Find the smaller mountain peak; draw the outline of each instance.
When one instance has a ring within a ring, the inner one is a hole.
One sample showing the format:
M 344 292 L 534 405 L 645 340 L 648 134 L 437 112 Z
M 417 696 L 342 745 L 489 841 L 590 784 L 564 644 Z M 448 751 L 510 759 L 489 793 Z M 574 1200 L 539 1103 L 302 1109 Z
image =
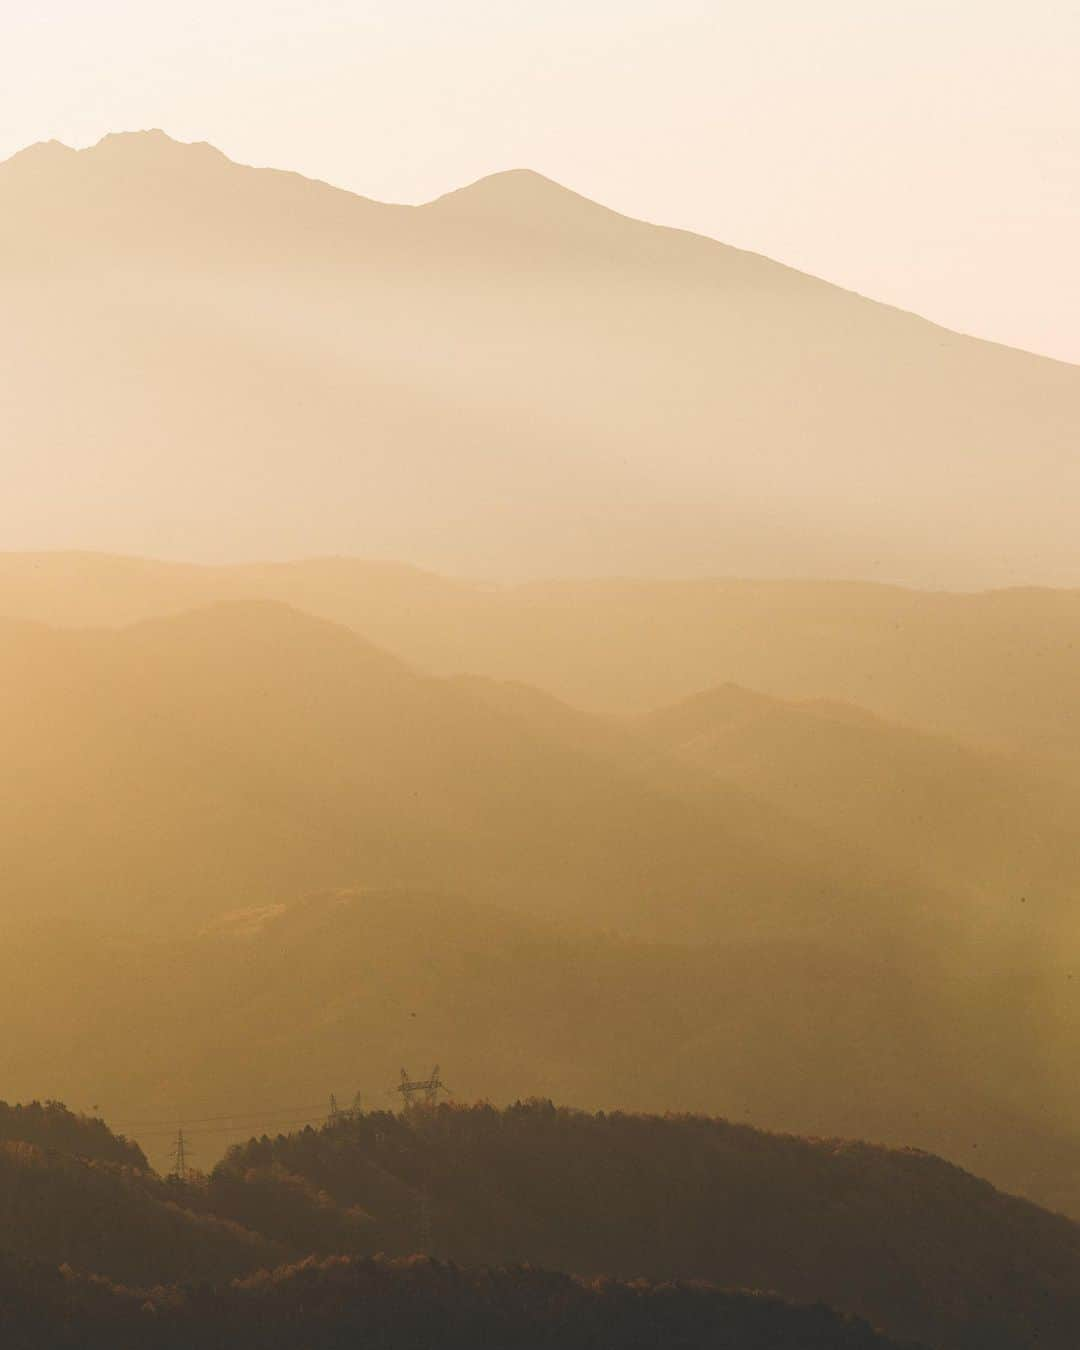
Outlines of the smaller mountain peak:
M 73 148 L 55 138 L 30 145 L 16 152 L 4 162 L 8 165 L 17 165 L 21 167 L 38 168 L 47 167 L 73 157 L 78 153 Z
M 427 209 L 470 217 L 535 219 L 539 216 L 547 219 L 580 216 L 585 213 L 606 212 L 605 208 L 542 174 L 526 168 L 515 168 L 494 173 L 440 197 L 429 203 Z
M 574 195 L 571 190 L 537 171 L 524 167 L 518 167 L 497 171 L 483 177 L 466 187 L 462 191 L 474 191 L 478 190 L 565 194 Z

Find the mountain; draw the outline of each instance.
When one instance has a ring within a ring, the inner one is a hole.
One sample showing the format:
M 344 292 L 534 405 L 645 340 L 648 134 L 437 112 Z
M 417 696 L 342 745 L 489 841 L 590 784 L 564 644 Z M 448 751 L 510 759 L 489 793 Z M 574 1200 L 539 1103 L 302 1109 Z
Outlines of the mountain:
M 178 932 L 228 909 L 281 902 L 318 887 L 414 884 L 472 891 L 525 911 L 669 937 L 832 930 L 842 944 L 858 914 L 862 944 L 884 931 L 895 941 L 938 939 L 971 916 L 906 873 L 886 875 L 853 847 L 839 853 L 827 838 L 685 764 L 658 753 L 639 738 L 538 696 L 500 707 L 485 686 L 424 677 L 347 630 L 268 601 L 245 601 L 144 622 L 119 631 L 52 629 L 15 620 L 0 624 L 0 845 L 5 861 L 0 897 L 7 916 L 79 914 Z
M 6 1345 L 33 1347 L 289 1345 L 297 1342 L 335 1348 L 358 1342 L 388 1347 L 472 1344 L 679 1346 L 741 1350 L 861 1350 L 918 1343 L 942 1350 L 1067 1350 L 1080 1328 L 1080 1226 L 996 1190 L 976 1176 L 919 1151 L 768 1134 L 707 1116 L 573 1111 L 533 1098 L 508 1107 L 414 1106 L 402 1112 L 348 1110 L 320 1128 L 252 1139 L 232 1149 L 210 1172 L 163 1180 L 151 1172 L 9 1144 L 0 1155 L 0 1328 Z
M 7 321 L 0 339 L 6 484 L 0 533 L 11 548 L 71 547 L 216 560 L 332 553 L 408 558 L 437 569 L 492 578 L 582 575 L 735 575 L 859 577 L 928 585 L 1080 584 L 1072 507 L 1079 491 L 1080 369 L 973 340 L 715 241 L 626 219 L 529 172 L 503 173 L 419 208 L 378 204 L 292 174 L 237 166 L 207 145 L 183 146 L 157 132 L 110 136 L 90 150 L 34 146 L 0 166 L 0 270 Z
M 841 1317 L 824 1307 L 795 1307 L 768 1296 L 732 1293 L 705 1286 L 581 1281 L 558 1273 L 528 1269 L 468 1271 L 424 1260 L 309 1260 L 227 1285 L 134 1289 L 0 1254 L 0 1335 L 12 1350 L 185 1350 L 256 1344 L 266 1350 L 292 1350 L 299 1342 L 312 1350 L 333 1350 L 360 1344 L 398 1350 L 469 1350 L 478 1345 L 512 1345 L 523 1350 L 594 1350 L 600 1344 L 647 1350 L 661 1343 L 687 1350 L 904 1350 L 855 1319 Z
M 770 1289 L 796 1302 L 819 1301 L 880 1326 L 887 1334 L 942 1348 L 1072 1347 L 1080 1328 L 1080 1226 L 996 1191 L 986 1183 L 929 1155 L 849 1143 L 771 1136 L 708 1118 L 573 1113 L 536 1100 L 498 1111 L 488 1105 L 352 1117 L 322 1131 L 254 1141 L 231 1153 L 210 1179 L 210 1196 L 224 1209 L 249 1218 L 244 1191 L 254 1183 L 281 1190 L 298 1178 L 316 1184 L 338 1205 L 360 1205 L 375 1219 L 372 1240 L 393 1251 L 414 1241 L 418 1223 L 430 1229 L 431 1251 L 452 1262 L 531 1262 L 605 1276 L 711 1280 L 729 1287 Z M 405 1185 L 414 1203 L 405 1207 L 391 1180 Z
M 11 1105 L 0 1100 L 0 1144 L 18 1143 L 29 1145 L 49 1153 L 64 1153 L 83 1160 L 113 1164 L 136 1170 L 148 1170 L 149 1164 L 138 1145 L 113 1133 L 100 1118 L 89 1116 L 77 1116 L 57 1101 L 37 1102 Z
M 227 1279 L 282 1262 L 286 1249 L 210 1212 L 204 1206 L 183 1204 L 186 1195 L 151 1172 L 139 1150 L 111 1133 L 100 1119 L 76 1117 L 56 1104 L 11 1107 L 0 1102 L 0 1262 L 6 1252 L 54 1266 L 69 1265 L 116 1280 L 143 1283 Z
M 429 677 L 350 630 L 266 599 L 246 598 L 115 628 L 52 629 L 28 618 L 0 621 L 0 840 L 3 853 L 0 1012 L 11 1033 L 0 1060 L 6 1091 L 107 1105 L 117 1121 L 156 1122 L 145 1143 L 160 1158 L 180 1120 L 222 1115 L 221 1140 L 279 1110 L 265 1092 L 271 1069 L 306 1115 L 332 1091 L 385 1091 L 402 1062 L 453 1062 L 459 1090 L 504 1100 L 539 1090 L 584 1106 L 714 1111 L 775 1128 L 912 1143 L 979 1167 L 997 1183 L 1080 1214 L 1074 1123 L 1080 1114 L 1071 1068 L 1077 1024 L 1070 892 L 1078 873 L 1067 796 L 1035 753 L 972 745 L 884 720 L 856 707 L 721 688 L 640 720 L 583 713 L 530 686 L 475 676 Z M 216 593 L 215 573 L 87 559 L 84 572 L 97 619 L 113 604 L 171 603 Z M 412 589 L 416 606 L 396 609 L 401 631 L 457 632 L 425 618 L 445 584 L 401 569 L 384 569 L 385 597 Z M 845 630 L 870 653 L 874 635 L 821 614 L 820 667 L 839 671 Z M 23 614 L 40 605 L 72 559 L 23 566 Z M 1027 673 L 1033 689 L 1067 652 L 1065 634 Z M 946 670 L 949 645 L 925 623 L 918 644 Z M 1033 709 L 1064 724 L 1071 690 Z M 933 670 L 914 666 L 908 684 L 930 692 Z M 983 641 L 1001 642 L 1005 628 L 986 622 Z M 51 971 L 48 1000 L 39 997 L 40 971 Z M 757 613 L 763 658 L 767 614 Z
M 497 587 L 443 577 L 404 565 L 340 558 L 235 567 L 208 567 L 89 554 L 0 552 L 0 615 L 65 626 L 117 626 L 228 600 L 272 599 L 353 629 L 412 664 L 435 674 L 474 674 L 536 686 L 574 705 L 607 713 L 645 713 L 729 682 L 786 700 L 826 700 L 858 705 L 882 718 L 980 745 L 1032 754 L 1061 767 L 1080 760 L 1080 590 L 1017 589 L 965 594 L 839 582 L 703 580 L 585 579 Z
M 977 747 L 882 720 L 855 706 L 826 700 L 782 700 L 727 684 L 648 715 L 642 724 L 656 741 L 775 807 L 829 832 L 841 849 L 852 838 L 896 865 L 914 860 L 930 882 L 945 889 L 966 889 L 973 897 L 1011 893 L 1018 903 L 1035 903 L 1054 909 L 1071 926 L 1072 898 L 1080 885 L 1080 844 L 1073 826 L 1075 801 L 1034 760 L 1017 754 Z
M 205 1168 L 229 1143 L 326 1117 L 330 1092 L 342 1103 L 388 1104 L 402 1064 L 417 1072 L 439 1062 L 459 1100 L 511 1101 L 537 1092 L 590 1109 L 704 1112 L 806 1135 L 856 1137 L 931 1150 L 1046 1205 L 1080 1216 L 1080 1103 L 1073 1069 L 1078 1021 L 1069 954 L 1052 959 L 1015 939 L 999 948 L 986 938 L 930 950 L 899 941 L 861 950 L 824 929 L 801 937 L 756 937 L 738 925 L 709 945 L 648 941 L 532 918 L 447 892 L 373 887 L 314 895 L 296 903 L 241 911 L 192 936 L 151 939 L 74 920 L 5 930 L 0 948 L 0 1081 L 21 1098 L 55 1094 L 80 1105 L 96 1103 L 165 1170 L 181 1125 L 198 1165 Z M 49 971 L 50 997 L 40 997 L 41 971 Z

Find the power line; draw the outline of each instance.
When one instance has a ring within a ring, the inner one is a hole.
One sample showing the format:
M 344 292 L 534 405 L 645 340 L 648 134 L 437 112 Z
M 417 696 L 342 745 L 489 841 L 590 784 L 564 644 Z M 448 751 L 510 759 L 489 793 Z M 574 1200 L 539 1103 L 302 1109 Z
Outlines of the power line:
M 259 1125 L 269 1128 L 322 1124 L 329 1118 L 325 1113 L 318 1116 L 307 1116 L 297 1119 L 278 1119 L 260 1118 Z M 185 1135 L 219 1135 L 232 1132 L 227 1126 L 215 1127 L 205 1125 L 195 1129 L 185 1129 Z M 143 1131 L 138 1134 L 137 1139 L 160 1137 L 174 1137 L 176 1133 L 175 1128 L 159 1130 Z M 252 1133 L 258 1126 L 244 1125 L 236 1128 Z
M 186 1166 L 182 1141 L 192 1135 L 220 1135 L 238 1132 L 251 1134 L 257 1131 L 315 1125 L 338 1121 L 361 1112 L 361 1095 L 358 1091 L 351 1107 L 343 1110 L 339 1107 L 335 1096 L 331 1093 L 329 1113 L 325 1103 L 270 1108 L 265 1112 L 254 1111 L 216 1114 L 196 1117 L 179 1112 L 170 1118 L 113 1120 L 102 1117 L 112 1131 L 134 1131 L 136 1140 L 170 1137 L 177 1141 L 172 1155 L 179 1159 L 178 1166 Z M 421 1090 L 429 1103 L 434 1103 L 440 1091 L 446 1091 L 436 1066 L 429 1079 L 411 1083 L 403 1070 L 401 1091 L 406 1105 L 410 1104 L 414 1091 Z M 298 1117 L 294 1113 L 307 1113 Z
M 155 1120 L 132 1120 L 106 1121 L 111 1128 L 134 1128 L 164 1126 L 175 1127 L 177 1121 L 182 1119 L 186 1124 L 199 1125 L 220 1121 L 256 1119 L 263 1119 L 269 1112 L 239 1112 L 229 1114 L 193 1117 L 178 1113 L 170 1118 Z M 269 1108 L 274 1114 L 322 1111 L 324 1103 Z

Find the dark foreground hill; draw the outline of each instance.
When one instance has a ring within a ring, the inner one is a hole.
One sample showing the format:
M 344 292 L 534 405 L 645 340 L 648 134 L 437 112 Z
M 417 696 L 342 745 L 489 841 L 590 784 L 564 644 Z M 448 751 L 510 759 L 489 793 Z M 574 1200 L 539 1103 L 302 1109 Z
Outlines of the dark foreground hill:
M 441 1257 L 469 1263 L 530 1262 L 599 1276 L 707 1279 L 729 1287 L 770 1289 L 796 1301 L 818 1300 L 867 1319 L 891 1334 L 964 1350 L 1072 1350 L 1080 1336 L 1080 1226 L 1015 1199 L 929 1154 L 769 1135 L 704 1118 L 580 1114 L 535 1101 L 500 1112 L 487 1106 L 357 1116 L 321 1130 L 256 1141 L 232 1151 L 210 1178 L 209 1193 L 219 1211 L 271 1232 L 302 1185 L 341 1208 L 360 1208 L 372 1221 L 362 1240 L 368 1250 L 406 1251 L 424 1241 Z
M 766 1296 L 725 1292 L 702 1285 L 590 1282 L 532 1269 L 470 1271 L 423 1259 L 402 1260 L 333 1258 L 307 1261 L 224 1287 L 130 1289 L 0 1255 L 0 1337 L 10 1350 L 234 1350 L 240 1346 L 271 1350 L 473 1350 L 484 1345 L 520 1350 L 654 1350 L 658 1345 L 683 1350 L 899 1350 L 897 1343 L 821 1306 L 795 1307 Z
M 0 1250 L 54 1266 L 68 1265 L 118 1281 L 151 1285 L 161 1282 L 224 1280 L 279 1263 L 290 1249 L 214 1215 L 195 1195 L 186 1195 L 151 1171 L 137 1147 L 111 1133 L 101 1120 L 73 1115 L 57 1103 L 10 1108 L 0 1102 Z
M 952 1350 L 1072 1350 L 1080 1333 L 1080 1226 L 1010 1196 L 932 1155 L 847 1142 L 771 1135 L 708 1117 L 575 1112 L 536 1099 L 507 1108 L 416 1105 L 403 1113 L 346 1111 L 321 1128 L 258 1138 L 232 1149 L 210 1173 L 164 1180 L 152 1172 L 9 1141 L 0 1160 L 0 1313 L 9 1343 L 51 1346 L 57 1319 L 85 1339 L 57 1344 L 126 1346 L 142 1332 L 145 1345 L 340 1346 L 359 1336 L 381 1347 L 453 1345 L 469 1331 L 514 1345 L 787 1347 L 843 1348 L 877 1345 L 863 1320 L 898 1340 Z M 103 1125 L 71 1117 L 70 1135 L 101 1135 Z M 772 1290 L 773 1298 L 721 1295 L 716 1290 Z
M 308 1350 L 364 1344 L 396 1350 L 501 1344 L 528 1347 L 678 1346 L 691 1350 L 877 1350 L 892 1345 L 859 1321 L 817 1306 L 793 1307 L 776 1298 L 725 1292 L 699 1284 L 586 1281 L 529 1268 L 469 1270 L 423 1259 L 371 1259 L 376 1239 L 410 1252 L 409 1229 L 416 1189 L 387 1173 L 381 1194 L 396 1190 L 404 1222 L 390 1225 L 277 1165 L 165 1181 L 137 1161 L 137 1152 L 96 1118 L 79 1117 L 54 1104 L 3 1109 L 7 1138 L 0 1146 L 0 1341 L 6 1348 L 116 1350 L 129 1346 L 215 1350 L 240 1344 Z M 249 1210 L 264 1231 L 243 1227 L 227 1216 L 234 1209 Z M 44 1149 L 29 1141 L 46 1128 L 57 1147 Z M 126 1158 L 126 1166 L 99 1159 L 110 1150 Z M 349 1254 L 300 1259 L 311 1250 Z M 377 1116 L 377 1129 L 397 1118 Z
M 26 1144 L 50 1153 L 61 1153 L 89 1161 L 116 1164 L 128 1169 L 147 1170 L 149 1165 L 143 1152 L 136 1143 L 112 1132 L 103 1121 L 95 1117 L 75 1115 L 59 1102 L 54 1101 L 12 1105 L 0 1100 L 0 1146 L 10 1143 Z

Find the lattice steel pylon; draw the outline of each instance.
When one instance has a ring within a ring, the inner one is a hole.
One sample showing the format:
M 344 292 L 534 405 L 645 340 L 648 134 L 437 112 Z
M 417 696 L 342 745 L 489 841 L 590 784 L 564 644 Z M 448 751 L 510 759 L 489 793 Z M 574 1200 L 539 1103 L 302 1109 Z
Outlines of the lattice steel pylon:
M 405 1068 L 401 1068 L 401 1080 L 396 1090 L 401 1096 L 406 1107 L 422 1104 L 428 1106 L 436 1106 L 440 1092 L 450 1095 L 450 1088 L 441 1080 L 439 1067 L 437 1064 L 426 1079 L 412 1079 Z
M 186 1182 L 189 1178 L 189 1169 L 187 1159 L 187 1151 L 184 1133 L 181 1128 L 177 1134 L 177 1139 L 172 1154 L 174 1165 L 170 1175 L 179 1182 Z

